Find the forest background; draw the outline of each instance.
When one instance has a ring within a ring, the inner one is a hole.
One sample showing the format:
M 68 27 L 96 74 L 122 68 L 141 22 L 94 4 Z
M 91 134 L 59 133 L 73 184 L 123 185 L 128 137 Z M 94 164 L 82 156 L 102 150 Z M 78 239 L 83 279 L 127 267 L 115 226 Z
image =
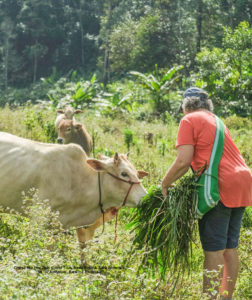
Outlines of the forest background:
M 96 0 L 92 1 L 82 0 L 0 0 L 0 106 L 21 104 L 27 101 L 48 100 L 52 101 L 54 106 L 60 106 L 63 95 L 55 95 L 56 88 L 65 88 L 69 81 L 76 84 L 64 90 L 75 106 L 90 106 L 95 99 L 99 98 L 104 107 L 121 105 L 128 110 L 137 109 L 139 103 L 152 103 L 153 112 L 159 115 L 167 112 L 176 116 L 177 101 L 181 99 L 182 90 L 191 85 L 196 85 L 206 89 L 214 102 L 218 113 L 224 116 L 235 114 L 245 117 L 251 115 L 252 97 L 251 93 L 252 81 L 252 31 L 251 27 L 252 5 L 250 0 L 122 0 Z M 142 88 L 149 93 L 129 95 L 137 78 Z M 140 74 L 133 74 L 129 71 L 143 72 Z M 167 76 L 167 72 L 172 68 L 173 72 Z M 74 94 L 78 101 L 71 99 Z

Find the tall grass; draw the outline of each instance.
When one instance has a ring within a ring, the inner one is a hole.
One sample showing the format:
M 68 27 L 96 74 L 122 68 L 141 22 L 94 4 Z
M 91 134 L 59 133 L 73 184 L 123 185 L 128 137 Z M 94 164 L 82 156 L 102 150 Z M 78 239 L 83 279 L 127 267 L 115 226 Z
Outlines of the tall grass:
M 124 226 L 132 215 L 132 210 L 125 208 L 119 212 L 118 235 L 116 244 L 114 244 L 114 220 L 105 226 L 105 233 L 101 235 L 102 228 L 98 229 L 94 238 L 83 251 L 79 249 L 75 233 L 68 235 L 63 234 L 56 214 L 49 209 L 48 203 L 36 198 L 36 192 L 25 196 L 27 205 L 26 217 L 7 214 L 2 210 L 0 217 L 0 299 L 138 299 L 208 299 L 201 293 L 202 283 L 202 266 L 203 256 L 198 236 L 196 236 L 195 243 L 192 247 L 192 257 L 190 258 L 191 274 L 183 284 L 177 284 L 173 297 L 169 296 L 174 286 L 169 279 L 173 273 L 168 269 L 165 280 L 161 280 L 159 273 L 153 274 L 152 268 L 148 265 L 138 272 L 139 266 L 144 263 L 144 251 L 140 249 L 131 255 L 132 241 L 135 235 L 125 230 Z M 124 137 L 123 133 L 125 128 L 131 129 L 138 143 L 131 146 L 130 159 L 138 169 L 144 169 L 151 175 L 143 179 L 144 186 L 148 189 L 153 185 L 158 185 L 165 172 L 175 157 L 176 153 L 175 144 L 177 129 L 177 125 L 171 118 L 167 124 L 157 120 L 150 122 L 144 120 L 140 122 L 128 115 L 119 119 L 111 119 L 97 116 L 91 111 L 87 111 L 82 115 L 77 115 L 78 120 L 84 123 L 90 134 L 94 129 L 97 135 L 95 151 L 103 153 L 126 152 L 128 147 L 124 144 Z M 56 115 L 48 110 L 42 110 L 38 107 L 18 108 L 11 110 L 7 107 L 0 110 L 0 130 L 6 131 L 21 136 L 48 143 L 48 137 L 46 131 L 34 120 L 36 126 L 31 130 L 27 130 L 25 122 L 28 112 L 42 113 L 43 123 L 53 123 Z M 251 227 L 242 227 L 239 250 L 241 261 L 241 269 L 234 298 L 242 300 L 251 299 L 250 271 L 252 267 L 250 256 L 252 250 L 251 241 Z M 151 145 L 145 142 L 143 136 L 145 132 L 152 132 L 157 140 Z M 247 137 L 251 134 L 251 129 L 244 128 L 245 136 L 247 140 L 245 151 L 252 143 Z M 162 140 L 167 140 L 167 149 L 164 154 L 160 151 L 159 146 Z M 83 254 L 89 267 L 85 269 L 81 269 Z M 236 135 L 236 129 L 231 129 L 231 134 Z M 241 141 L 243 133 L 239 133 Z

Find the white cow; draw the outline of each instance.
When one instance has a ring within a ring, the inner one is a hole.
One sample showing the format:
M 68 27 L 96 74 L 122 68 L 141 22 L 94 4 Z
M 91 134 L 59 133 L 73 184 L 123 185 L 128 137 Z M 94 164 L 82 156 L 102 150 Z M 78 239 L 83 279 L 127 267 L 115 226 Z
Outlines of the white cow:
M 65 228 L 73 226 L 79 227 L 85 225 L 90 225 L 90 230 L 84 229 L 79 229 L 77 233 L 80 242 L 84 242 L 92 237 L 95 228 L 102 224 L 102 220 L 101 209 L 99 205 L 99 199 L 102 204 L 105 214 L 105 220 L 112 218 L 116 209 L 117 209 L 126 201 L 125 205 L 131 207 L 135 207 L 146 193 L 146 191 L 138 179 L 148 174 L 143 171 L 137 171 L 124 155 L 115 154 L 114 158 L 100 159 L 88 159 L 85 153 L 81 147 L 74 144 L 62 145 L 41 143 L 18 137 L 4 132 L 0 132 L 0 205 L 12 208 L 18 211 L 22 211 L 21 191 L 26 191 L 33 187 L 38 188 L 39 199 L 49 199 L 50 206 L 55 210 L 60 211 L 60 220 Z M 99 192 L 98 175 L 100 173 L 100 190 Z
M 77 114 L 82 113 L 82 110 L 76 110 L 72 107 L 71 106 L 67 106 L 62 110 L 57 110 L 57 114 L 58 114 L 55 121 L 55 126 L 57 133 L 58 131 L 59 125 L 62 120 L 73 120 L 74 124 L 76 121 L 74 117 L 74 114 Z

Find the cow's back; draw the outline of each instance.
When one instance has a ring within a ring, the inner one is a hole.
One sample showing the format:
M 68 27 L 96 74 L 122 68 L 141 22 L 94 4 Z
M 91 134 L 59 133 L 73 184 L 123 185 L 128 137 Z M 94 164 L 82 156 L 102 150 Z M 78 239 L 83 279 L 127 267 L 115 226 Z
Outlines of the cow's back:
M 21 192 L 29 190 L 32 186 L 40 190 L 39 192 L 43 197 L 52 196 L 53 190 L 49 188 L 57 185 L 60 180 L 65 180 L 65 184 L 69 184 L 69 174 L 73 173 L 74 166 L 78 165 L 79 157 L 83 157 L 84 153 L 81 148 L 75 145 L 57 145 L 40 143 L 25 139 L 6 133 L 0 132 L 0 205 L 8 206 L 17 210 L 20 210 L 22 205 L 21 196 Z
M 36 187 L 38 181 L 35 170 L 39 169 L 40 160 L 36 154 L 36 150 L 33 143 L 27 140 L 5 133 L 0 132 L 0 201 L 1 205 L 11 207 L 19 210 L 21 203 L 17 201 L 17 198 L 20 194 L 22 190 L 26 190 L 33 186 Z

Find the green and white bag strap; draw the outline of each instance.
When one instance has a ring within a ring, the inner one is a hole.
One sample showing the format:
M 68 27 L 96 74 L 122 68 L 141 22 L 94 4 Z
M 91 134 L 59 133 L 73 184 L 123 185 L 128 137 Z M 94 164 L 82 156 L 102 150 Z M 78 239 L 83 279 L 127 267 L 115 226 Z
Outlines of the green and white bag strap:
M 211 153 L 208 169 L 204 173 L 204 191 L 202 188 L 201 193 L 205 192 L 204 195 L 200 194 L 200 198 L 204 198 L 206 203 L 205 204 L 210 208 L 214 207 L 218 202 L 220 198 L 219 196 L 218 181 L 218 167 L 222 156 L 224 145 L 224 132 L 225 128 L 223 123 L 215 114 L 216 124 L 216 131 L 215 138 Z M 201 217 L 204 215 L 198 208 L 197 211 L 198 216 Z
M 205 190 L 205 197 L 208 201 L 208 205 L 212 207 L 216 204 L 215 203 L 211 196 L 211 191 L 216 191 L 215 187 L 212 184 L 212 177 L 218 178 L 218 167 L 222 156 L 224 144 L 224 125 L 222 121 L 216 116 L 215 115 L 216 121 L 216 133 L 214 143 L 213 145 L 208 169 L 205 172 L 205 174 L 210 175 L 205 177 L 205 186 L 204 184 Z

